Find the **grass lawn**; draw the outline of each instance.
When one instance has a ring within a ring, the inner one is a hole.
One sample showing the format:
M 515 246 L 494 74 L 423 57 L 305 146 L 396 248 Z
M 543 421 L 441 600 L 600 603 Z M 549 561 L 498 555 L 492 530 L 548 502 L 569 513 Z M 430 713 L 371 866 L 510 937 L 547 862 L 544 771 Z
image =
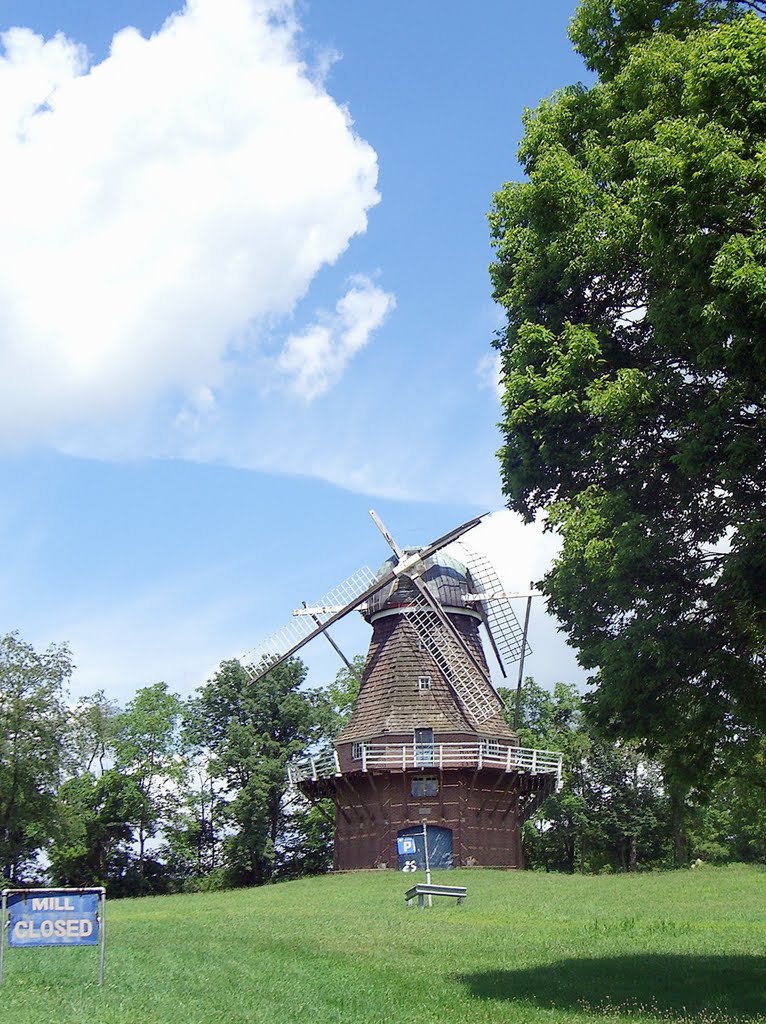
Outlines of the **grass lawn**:
M 434 882 L 468 885 L 468 899 L 462 908 L 447 900 L 423 911 L 405 906 L 402 892 L 419 877 L 384 871 L 321 877 L 252 890 L 112 902 L 108 904 L 106 980 L 98 989 L 96 949 L 6 949 L 5 982 L 0 993 L 0 1021 L 16 1024 L 301 1024 L 450 1024 L 454 1022 L 682 1022 L 688 1024 L 766 1021 L 766 869 L 736 867 L 657 874 L 587 877 L 477 870 L 435 873 Z

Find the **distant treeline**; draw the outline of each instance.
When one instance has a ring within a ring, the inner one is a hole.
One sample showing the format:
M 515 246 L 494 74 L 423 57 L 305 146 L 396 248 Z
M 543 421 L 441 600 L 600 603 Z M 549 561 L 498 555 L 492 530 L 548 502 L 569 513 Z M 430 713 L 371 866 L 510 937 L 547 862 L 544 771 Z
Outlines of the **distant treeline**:
M 327 871 L 332 863 L 333 805 L 328 801 L 315 808 L 287 789 L 286 763 L 312 745 L 330 741 L 345 721 L 357 690 L 356 678 L 345 669 L 324 689 L 305 687 L 306 669 L 299 660 L 288 661 L 255 683 L 238 661 L 228 661 L 187 701 L 171 693 L 163 682 L 144 686 L 123 709 L 100 692 L 70 704 L 65 688 L 73 666 L 67 645 L 57 645 L 40 654 L 13 632 L 0 640 L 0 868 L 3 884 L 104 885 L 112 897 L 254 885 Z M 658 763 L 646 759 L 637 747 L 601 741 L 585 723 L 582 700 L 574 687 L 559 684 L 552 695 L 527 679 L 522 704 L 521 744 L 564 751 L 566 770 L 564 790 L 548 799 L 524 828 L 527 866 L 562 871 L 634 870 L 676 864 L 699 857 L 716 861 L 766 859 L 766 808 L 763 760 L 724 765 L 707 788 L 669 786 Z

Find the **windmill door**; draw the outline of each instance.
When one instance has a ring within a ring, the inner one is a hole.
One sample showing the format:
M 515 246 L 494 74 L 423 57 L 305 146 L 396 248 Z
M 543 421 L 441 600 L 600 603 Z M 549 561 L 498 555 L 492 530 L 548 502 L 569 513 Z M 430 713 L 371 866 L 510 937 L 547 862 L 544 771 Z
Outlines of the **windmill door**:
M 429 825 L 426 829 L 428 848 L 428 862 L 431 869 L 447 869 L 453 867 L 453 834 L 451 829 Z M 411 843 L 407 845 L 409 852 L 399 854 L 399 869 L 408 872 L 426 870 L 425 844 L 422 826 L 415 826 L 398 831 L 398 839 L 406 837 L 411 838 Z
M 434 753 L 433 730 L 429 728 L 414 729 L 414 760 L 415 766 L 431 766 L 434 762 Z

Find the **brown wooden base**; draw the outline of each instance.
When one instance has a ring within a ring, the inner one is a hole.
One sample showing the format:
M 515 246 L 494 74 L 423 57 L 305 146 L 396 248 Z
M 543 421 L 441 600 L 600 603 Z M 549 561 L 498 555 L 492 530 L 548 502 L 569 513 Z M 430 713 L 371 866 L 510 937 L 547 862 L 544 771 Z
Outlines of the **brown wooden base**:
M 418 826 L 423 822 L 452 831 L 453 866 L 523 867 L 520 826 L 552 788 L 554 781 L 550 776 L 509 773 L 491 769 L 427 769 L 405 772 L 383 771 L 350 773 L 300 785 L 310 800 L 326 795 L 334 798 L 336 806 L 334 869 L 343 870 L 398 866 L 397 837 L 400 831 Z M 438 792 L 428 796 L 413 796 L 423 775 L 438 782 Z

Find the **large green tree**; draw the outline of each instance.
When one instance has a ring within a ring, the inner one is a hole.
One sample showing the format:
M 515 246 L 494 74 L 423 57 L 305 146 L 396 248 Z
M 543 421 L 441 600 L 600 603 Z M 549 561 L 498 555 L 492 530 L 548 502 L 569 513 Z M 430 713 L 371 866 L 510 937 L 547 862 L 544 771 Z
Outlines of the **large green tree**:
M 243 665 L 233 660 L 223 662 L 211 680 L 201 687 L 188 709 L 187 735 L 209 754 L 212 774 L 225 782 L 227 805 L 227 830 L 225 852 L 229 880 L 235 884 L 258 885 L 270 880 L 279 858 L 279 851 L 288 810 L 283 803 L 287 786 L 286 767 L 288 761 L 318 739 L 326 716 L 325 701 L 312 691 L 301 689 L 306 673 L 305 667 L 298 659 L 290 659 L 256 681 Z
M 632 871 L 670 862 L 671 810 L 659 766 L 642 755 L 635 743 L 605 740 L 595 733 L 583 714 L 583 698 L 574 686 L 557 682 L 552 693 L 543 689 L 528 677 L 522 692 L 520 736 L 521 744 L 562 751 L 565 760 L 562 790 L 548 797 L 524 827 L 523 836 L 527 866 L 570 871 Z
M 0 869 L 2 876 L 12 882 L 24 881 L 24 868 L 48 842 L 55 832 L 55 792 L 60 779 L 64 753 L 63 745 L 66 719 L 64 686 L 72 670 L 71 655 L 66 645 L 53 645 L 40 654 L 13 632 L 0 638 Z
M 109 896 L 122 894 L 125 889 L 122 879 L 132 860 L 132 847 L 135 837 L 132 823 L 148 819 L 151 814 L 147 797 L 141 790 L 136 779 L 110 767 L 97 776 L 86 770 L 66 780 L 58 789 L 56 807 L 56 834 L 49 852 L 49 873 L 54 884 L 73 886 L 106 885 Z M 140 894 L 145 888 L 138 884 L 127 890 L 130 895 Z
M 590 711 L 603 730 L 647 742 L 681 792 L 706 772 L 725 743 L 754 744 L 766 723 L 765 647 L 766 643 L 766 171 L 766 27 L 763 4 L 684 0 L 583 0 L 572 23 L 571 38 L 598 77 L 593 85 L 569 87 L 525 114 L 520 159 L 528 180 L 507 185 L 496 195 L 489 220 L 497 259 L 491 269 L 495 298 L 507 311 L 507 325 L 497 338 L 504 379 L 502 477 L 509 505 L 529 520 L 541 515 L 563 537 L 562 553 L 543 583 L 550 602 L 595 684 Z
M 147 842 L 164 824 L 172 797 L 173 786 L 179 783 L 184 772 L 179 753 L 179 728 L 182 706 L 180 699 L 168 690 L 167 684 L 160 682 L 139 689 L 133 699 L 114 721 L 114 748 L 115 766 L 122 774 L 131 779 L 143 798 L 133 803 L 138 817 L 129 823 L 134 825 L 137 845 L 137 861 L 138 887 L 140 892 L 146 873 Z

